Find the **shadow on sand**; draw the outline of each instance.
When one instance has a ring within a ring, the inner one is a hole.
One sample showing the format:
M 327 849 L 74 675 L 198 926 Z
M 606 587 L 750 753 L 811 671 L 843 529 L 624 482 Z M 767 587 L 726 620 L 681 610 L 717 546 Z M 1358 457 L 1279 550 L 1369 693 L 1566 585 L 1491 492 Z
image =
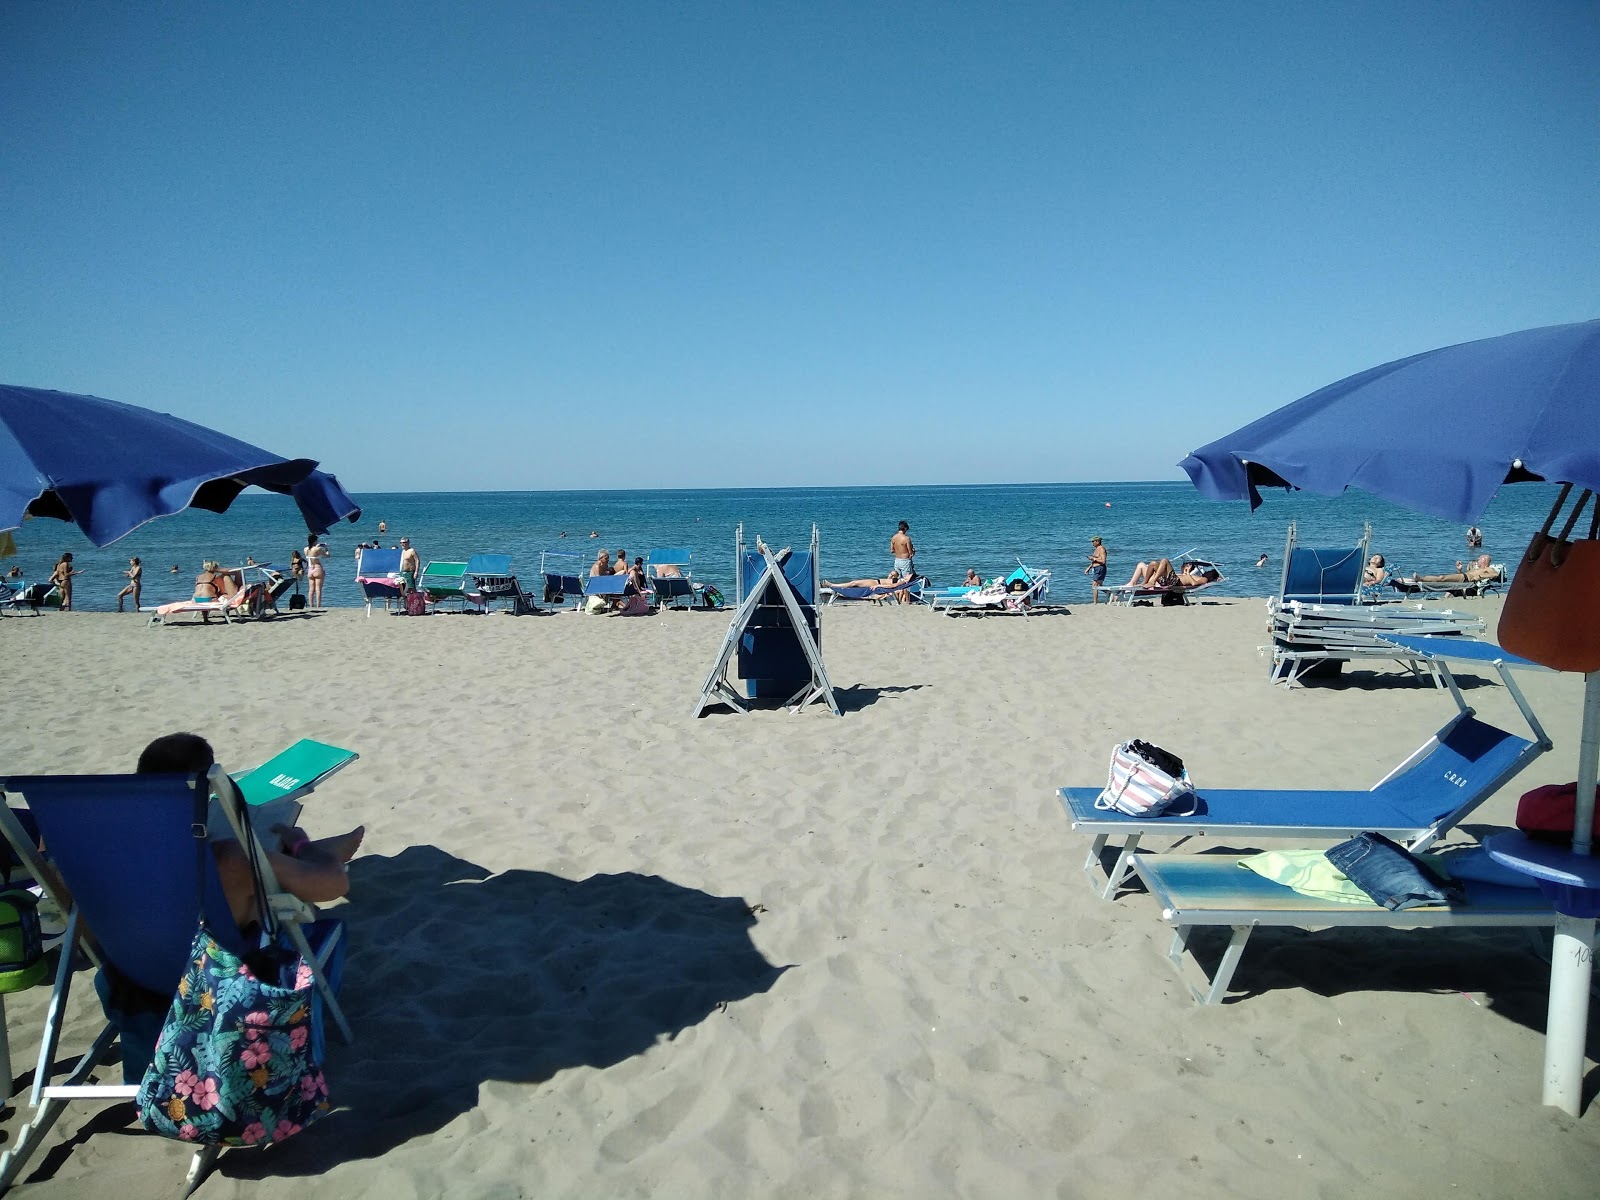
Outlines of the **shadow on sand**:
M 328 1075 L 336 1111 L 271 1154 L 224 1154 L 218 1170 L 231 1178 L 318 1174 L 341 1162 L 370 1158 L 442 1127 L 478 1104 L 480 1085 L 488 1081 L 541 1083 L 567 1067 L 610 1067 L 700 1022 L 729 1004 L 770 989 L 785 968 L 771 965 L 749 939 L 757 917 L 741 898 L 715 896 L 652 876 L 628 873 L 573 880 L 538 871 L 514 870 L 496 875 L 430 845 L 389 857 L 361 857 L 350 865 L 353 902 L 345 911 L 351 947 L 341 996 L 357 1040 L 351 1047 L 329 1038 Z

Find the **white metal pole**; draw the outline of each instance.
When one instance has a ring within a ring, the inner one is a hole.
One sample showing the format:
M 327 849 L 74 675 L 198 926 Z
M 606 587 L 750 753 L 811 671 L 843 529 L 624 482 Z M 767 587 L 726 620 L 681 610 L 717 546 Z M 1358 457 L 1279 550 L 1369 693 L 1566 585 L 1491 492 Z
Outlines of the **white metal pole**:
M 1558 915 L 1552 947 L 1552 962 L 1547 1018 L 1543 1102 L 1578 1117 L 1581 1105 L 1596 920 Z M 1573 849 L 1575 855 L 1590 856 L 1595 790 L 1600 759 L 1600 671 L 1586 674 L 1584 711 L 1582 717 Z

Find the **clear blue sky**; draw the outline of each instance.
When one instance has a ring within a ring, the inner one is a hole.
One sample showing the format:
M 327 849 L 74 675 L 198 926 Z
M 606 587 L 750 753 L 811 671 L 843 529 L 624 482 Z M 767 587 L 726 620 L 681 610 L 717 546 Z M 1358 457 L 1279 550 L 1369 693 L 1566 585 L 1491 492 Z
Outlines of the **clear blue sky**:
M 1600 315 L 1600 7 L 1593 3 L 1059 4 L 901 3 L 386 3 L 3 4 L 0 21 L 0 381 L 96 393 L 206 421 L 287 455 L 317 456 L 353 490 L 1051 481 L 1182 477 L 1173 464 L 1194 446 L 1346 373 L 1441 344 Z

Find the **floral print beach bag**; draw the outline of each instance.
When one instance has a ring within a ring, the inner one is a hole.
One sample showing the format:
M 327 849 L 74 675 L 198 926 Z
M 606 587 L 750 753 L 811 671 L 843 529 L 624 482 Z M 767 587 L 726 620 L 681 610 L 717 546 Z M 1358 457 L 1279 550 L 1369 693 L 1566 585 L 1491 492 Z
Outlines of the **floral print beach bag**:
M 322 1007 L 309 964 L 281 940 L 243 958 L 222 946 L 205 923 L 202 904 L 201 922 L 192 945 L 188 965 L 158 1039 L 153 1059 L 144 1077 L 136 1101 L 141 1124 L 151 1132 L 193 1143 L 235 1146 L 263 1145 L 286 1140 L 329 1110 L 328 1094 L 323 1072 Z M 205 839 L 197 838 L 203 900 Z M 197 824 L 203 829 L 205 788 L 200 788 Z M 262 909 L 263 928 L 269 928 L 270 915 Z M 255 895 L 264 897 L 259 878 Z M 320 941 L 312 927 L 312 945 Z

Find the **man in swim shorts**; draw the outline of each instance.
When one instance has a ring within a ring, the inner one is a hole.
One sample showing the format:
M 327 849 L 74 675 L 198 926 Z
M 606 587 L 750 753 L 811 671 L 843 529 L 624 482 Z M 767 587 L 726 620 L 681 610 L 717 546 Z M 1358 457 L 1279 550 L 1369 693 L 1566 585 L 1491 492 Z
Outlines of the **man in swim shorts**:
M 420 559 L 418 553 L 411 545 L 408 538 L 403 537 L 398 541 L 401 549 L 400 569 L 403 580 L 404 590 L 408 592 L 415 590 L 420 572 Z
M 1105 581 L 1107 566 L 1107 556 L 1101 538 L 1097 535 L 1091 537 L 1091 551 L 1089 564 L 1085 569 L 1085 574 L 1090 575 L 1092 587 L 1092 604 L 1097 604 L 1100 585 Z
M 898 523 L 898 529 L 891 539 L 890 548 L 893 561 L 893 569 L 899 573 L 900 578 L 909 578 L 915 575 L 914 558 L 914 546 L 909 535 L 909 523 L 903 520 Z

